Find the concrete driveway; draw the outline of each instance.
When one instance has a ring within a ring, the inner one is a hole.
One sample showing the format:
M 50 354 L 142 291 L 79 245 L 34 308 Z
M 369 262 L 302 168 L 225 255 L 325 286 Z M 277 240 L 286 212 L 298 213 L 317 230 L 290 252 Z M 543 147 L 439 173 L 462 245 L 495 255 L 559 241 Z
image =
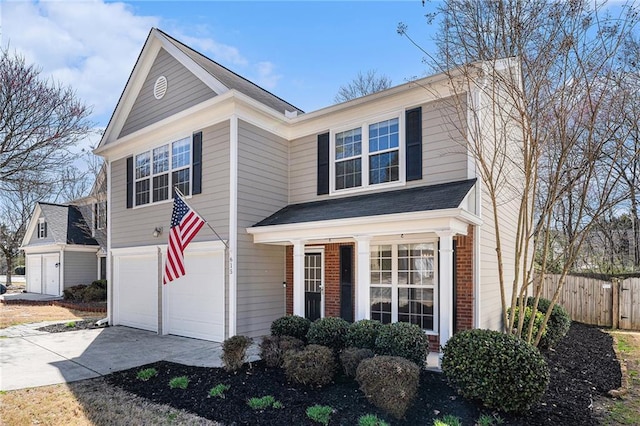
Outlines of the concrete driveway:
M 156 333 L 120 326 L 89 330 L 81 330 L 58 333 L 46 333 L 37 331 L 33 325 L 11 327 L 0 331 L 0 390 L 12 390 L 88 379 L 162 360 L 197 366 L 220 367 L 221 344 L 212 342 L 175 336 L 161 336 Z M 250 359 L 257 359 L 257 348 L 255 344 L 248 354 Z

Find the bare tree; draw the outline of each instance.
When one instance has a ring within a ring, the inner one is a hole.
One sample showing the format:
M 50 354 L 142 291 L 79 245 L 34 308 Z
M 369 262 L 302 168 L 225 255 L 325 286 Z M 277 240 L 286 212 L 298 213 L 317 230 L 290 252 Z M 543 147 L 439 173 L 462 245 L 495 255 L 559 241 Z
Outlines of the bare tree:
M 24 58 L 16 54 L 10 54 L 8 50 L 1 50 L 0 55 L 0 187 L 26 179 L 36 182 L 54 181 L 52 175 L 73 160 L 74 155 L 68 150 L 86 136 L 90 130 L 91 124 L 88 120 L 90 109 L 77 99 L 72 89 L 42 78 L 39 70 L 35 66 L 26 64 Z
M 535 293 L 534 315 L 542 289 L 534 284 L 533 273 L 537 266 L 543 275 L 549 268 L 548 260 L 555 257 L 556 244 L 561 244 L 560 282 L 551 304 L 557 303 L 564 282 L 594 224 L 613 206 L 623 202 L 628 195 L 619 185 L 622 178 L 610 165 L 627 154 L 637 158 L 617 136 L 607 117 L 614 104 L 624 101 L 613 88 L 621 75 L 629 70 L 623 54 L 626 43 L 639 25 L 637 5 L 621 5 L 616 16 L 602 5 L 580 1 L 516 0 L 446 0 L 438 4 L 438 12 L 429 18 L 440 25 L 436 41 L 437 51 L 434 55 L 424 50 L 427 64 L 448 76 L 453 96 L 449 97 L 466 126 L 459 128 L 476 162 L 478 174 L 491 211 L 505 332 L 519 335 L 537 345 L 544 329 L 533 336 L 533 321 L 524 329 L 524 314 L 517 325 L 509 311 L 524 310 L 527 294 Z M 515 217 L 516 238 L 501 234 L 501 229 Z M 419 48 L 419 43 L 410 36 L 406 27 L 401 24 L 397 30 Z M 541 261 L 540 266 L 534 263 L 534 250 Z M 543 327 L 552 312 L 548 308 Z M 511 210 L 508 214 L 499 214 L 506 208 Z
M 381 91 L 390 88 L 392 84 L 391 79 L 385 75 L 378 76 L 376 70 L 368 70 L 365 75 L 361 72 L 358 72 L 357 76 L 349 83 L 340 87 L 338 92 L 334 99 L 334 103 L 339 103 Z

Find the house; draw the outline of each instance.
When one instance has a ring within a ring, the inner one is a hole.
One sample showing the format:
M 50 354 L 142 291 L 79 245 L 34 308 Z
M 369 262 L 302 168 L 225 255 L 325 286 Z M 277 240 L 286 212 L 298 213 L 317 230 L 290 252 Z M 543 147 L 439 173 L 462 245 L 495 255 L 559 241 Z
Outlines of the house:
M 287 313 L 309 317 L 340 316 L 350 321 L 367 318 L 385 321 L 406 321 L 422 326 L 436 351 L 455 331 L 475 327 L 500 329 L 502 313 L 498 280 L 492 207 L 478 177 L 475 163 L 458 128 L 468 124 L 455 110 L 445 75 L 437 75 L 357 99 L 307 113 L 218 64 L 157 29 L 152 28 L 96 152 L 105 158 L 107 166 L 109 217 L 108 237 L 109 317 L 112 324 L 217 341 L 238 334 L 257 336 L 268 334 L 271 321 Z M 161 279 L 171 213 L 173 187 L 179 187 L 187 201 L 219 235 L 205 226 L 185 251 L 187 275 L 164 286 Z M 514 201 L 499 204 L 498 215 L 505 218 L 501 234 L 505 247 L 512 247 L 515 238 Z M 504 272 L 508 283 L 514 272 L 507 267 Z
M 38 293 L 61 297 L 64 289 L 80 284 L 88 284 L 97 279 L 106 279 L 106 175 L 103 171 L 98 177 L 89 196 L 76 200 L 64 205 L 42 202 L 37 203 L 29 221 L 21 247 L 25 254 L 26 292 Z

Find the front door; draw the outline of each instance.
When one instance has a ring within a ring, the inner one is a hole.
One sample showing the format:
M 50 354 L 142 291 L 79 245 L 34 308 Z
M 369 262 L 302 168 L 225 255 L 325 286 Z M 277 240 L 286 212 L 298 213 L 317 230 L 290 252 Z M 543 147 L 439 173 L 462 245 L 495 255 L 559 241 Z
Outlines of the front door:
M 305 317 L 312 321 L 322 317 L 322 301 L 323 279 L 322 252 L 306 252 L 305 257 Z
M 59 270 L 60 272 L 59 254 L 52 254 L 50 255 L 43 255 L 42 267 L 44 274 L 44 294 L 59 296 L 60 292 L 59 286 L 60 278 Z

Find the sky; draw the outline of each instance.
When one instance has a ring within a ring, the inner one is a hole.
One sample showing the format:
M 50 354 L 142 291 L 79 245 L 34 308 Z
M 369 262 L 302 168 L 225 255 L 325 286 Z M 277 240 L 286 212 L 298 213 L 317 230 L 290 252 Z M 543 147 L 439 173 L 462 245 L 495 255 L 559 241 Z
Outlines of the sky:
M 3 0 L 0 5 L 1 45 L 19 53 L 41 69 L 41 75 L 73 88 L 79 98 L 92 108 L 92 120 L 98 128 L 105 128 L 151 28 L 156 27 L 230 69 L 307 112 L 331 105 L 341 85 L 348 83 L 360 72 L 371 70 L 389 77 L 394 86 L 427 74 L 427 68 L 422 61 L 424 54 L 396 31 L 399 22 L 406 24 L 412 37 L 428 50 L 432 44 L 433 28 L 427 24 L 425 15 L 434 8 L 433 3 L 422 4 L 421 0 L 387 1 L 282 1 L 106 1 L 102 0 L 58 1 Z M 96 136 L 86 143 L 96 144 Z

